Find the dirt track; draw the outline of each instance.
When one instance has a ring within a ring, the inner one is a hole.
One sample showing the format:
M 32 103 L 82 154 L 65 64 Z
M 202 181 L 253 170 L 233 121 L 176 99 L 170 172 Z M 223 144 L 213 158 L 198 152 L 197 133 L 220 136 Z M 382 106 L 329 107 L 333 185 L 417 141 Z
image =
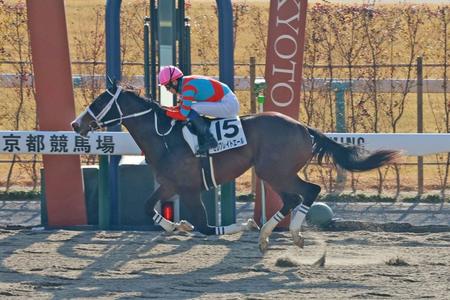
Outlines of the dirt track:
M 310 230 L 305 232 L 306 242 L 305 250 L 300 251 L 292 245 L 287 233 L 273 233 L 269 250 L 264 257 L 258 251 L 256 231 L 224 237 L 205 237 L 197 235 L 177 235 L 167 236 L 159 232 L 52 231 L 8 230 L 0 229 L 0 297 L 32 299 L 93 298 L 99 299 L 148 298 L 181 299 L 193 298 L 230 299 L 254 298 L 275 299 L 297 299 L 374 298 L 409 299 L 426 298 L 449 299 L 450 289 L 450 232 L 432 234 L 372 232 L 363 231 L 347 232 L 319 232 Z M 326 250 L 327 256 L 323 267 L 313 265 Z

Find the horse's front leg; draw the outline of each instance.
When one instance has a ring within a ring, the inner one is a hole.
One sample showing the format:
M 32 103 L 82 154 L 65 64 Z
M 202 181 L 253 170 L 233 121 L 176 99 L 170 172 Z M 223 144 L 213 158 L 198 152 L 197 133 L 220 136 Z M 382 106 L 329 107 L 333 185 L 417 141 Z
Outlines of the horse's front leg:
M 207 221 L 207 215 L 206 210 L 202 201 L 200 197 L 200 191 L 191 191 L 184 193 L 180 194 L 180 201 L 182 201 L 187 208 L 191 211 L 192 217 L 191 221 L 194 226 L 194 229 L 198 231 L 203 234 L 210 235 L 217 235 L 232 234 L 248 230 L 255 229 L 259 230 L 258 225 L 252 220 L 254 219 L 249 219 L 248 222 L 241 224 L 233 224 L 226 226 L 210 226 Z
M 176 230 L 183 231 L 193 231 L 193 226 L 185 221 L 180 221 L 180 223 L 175 223 L 170 221 L 166 219 L 157 211 L 154 208 L 157 202 L 160 200 L 164 201 L 169 199 L 175 195 L 175 190 L 166 185 L 161 185 L 155 190 L 147 201 L 145 207 L 146 212 L 154 221 L 154 223 L 160 225 L 166 232 L 171 233 Z

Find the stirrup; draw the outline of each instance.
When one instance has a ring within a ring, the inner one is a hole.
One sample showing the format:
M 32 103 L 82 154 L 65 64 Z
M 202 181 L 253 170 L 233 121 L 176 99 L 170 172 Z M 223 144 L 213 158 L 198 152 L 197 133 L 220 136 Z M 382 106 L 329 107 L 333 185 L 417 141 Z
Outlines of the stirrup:
M 199 147 L 196 153 L 197 156 L 206 156 L 211 148 L 212 148 L 214 147 L 199 146 Z
M 195 157 L 199 158 L 203 158 L 207 157 L 208 153 L 207 152 L 203 152 L 197 151 L 195 155 Z

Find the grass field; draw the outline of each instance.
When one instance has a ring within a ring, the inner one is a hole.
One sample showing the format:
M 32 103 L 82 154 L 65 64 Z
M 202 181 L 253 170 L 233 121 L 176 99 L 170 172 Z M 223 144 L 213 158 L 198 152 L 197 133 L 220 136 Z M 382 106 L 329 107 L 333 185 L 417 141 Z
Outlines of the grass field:
M 424 78 L 448 78 L 450 55 L 450 7 L 447 2 L 436 2 L 419 5 L 376 5 L 370 12 L 362 6 L 347 4 L 328 4 L 323 1 L 309 1 L 307 37 L 305 48 L 305 65 L 343 65 L 343 68 L 305 68 L 304 77 L 341 78 L 345 79 L 370 78 L 380 79 L 393 78 L 416 78 L 415 58 L 422 55 L 426 64 L 447 64 L 446 68 L 442 66 L 425 67 Z M 355 116 L 347 115 L 347 126 L 359 132 L 374 132 L 374 102 L 381 103 L 376 131 L 383 132 L 416 132 L 416 94 L 377 94 L 368 92 L 364 94 L 346 93 L 348 115 L 353 107 Z M 70 52 L 72 61 L 104 61 L 104 13 L 105 1 L 101 0 L 65 0 Z M 233 1 L 235 13 L 235 43 L 234 48 L 235 62 L 246 64 L 251 56 L 257 57 L 257 76 L 263 76 L 266 50 L 269 0 Z M 217 18 L 215 14 L 215 0 L 188 1 L 187 13 L 191 21 L 191 50 L 194 73 L 217 75 L 217 67 L 206 63 L 218 63 L 217 35 Z M 0 87 L 0 130 L 35 129 L 35 113 L 34 96 L 32 90 L 5 89 Z M 128 62 L 143 62 L 143 31 L 142 20 L 148 13 L 148 1 L 130 0 L 122 2 L 122 60 Z M 30 54 L 27 49 L 26 18 L 23 10 L 17 9 L 10 11 L 0 10 L 0 60 L 28 60 Z M 333 101 L 333 92 L 303 93 L 301 111 L 299 119 L 325 131 L 332 131 Z M 449 132 L 448 94 L 426 94 L 424 100 L 424 132 Z M 427 166 L 425 170 L 425 184 L 428 192 L 448 185 L 439 172 L 445 172 L 446 155 L 426 157 L 424 161 L 445 163 L 441 167 Z M 415 166 L 402 166 L 400 173 L 402 191 L 416 191 L 417 176 Z M 354 185 L 359 190 L 376 189 L 379 173 L 375 171 L 355 176 Z M 93 89 L 75 89 L 77 112 L 81 110 L 100 91 Z M 29 166 L 21 165 L 14 168 L 12 176 L 15 183 L 28 185 L 32 183 Z M 84 65 L 73 64 L 73 74 L 104 74 L 104 66 L 100 64 Z M 22 71 L 19 65 L 0 63 L 0 73 L 31 73 L 30 65 L 24 65 Z M 330 185 L 330 176 L 312 168 L 308 175 L 313 180 Z M 238 92 L 243 114 L 249 113 L 251 100 L 249 92 Z M 390 168 L 382 186 L 389 190 L 395 189 L 397 177 Z M 249 172 L 238 180 L 238 190 L 244 193 L 250 191 Z M 142 66 L 123 66 L 123 75 L 143 74 Z M 10 164 L 1 163 L 0 168 L 0 184 L 4 186 Z M 364 64 L 370 65 L 391 64 L 405 64 L 397 67 L 374 68 L 370 67 L 359 69 L 353 66 Z M 235 74 L 248 76 L 249 66 L 245 65 L 235 67 Z M 399 116 L 399 120 L 395 127 L 390 124 L 389 113 Z M 6 1 L 1 5 L 23 3 L 23 1 Z M 417 158 L 409 158 L 404 161 L 412 164 Z M 404 111 L 399 115 L 398 108 L 404 104 Z M 20 40 L 23 48 L 17 48 Z M 0 159 L 11 159 L 3 155 Z M 23 155 L 22 160 L 30 159 Z M 307 111 L 305 103 L 310 104 Z M 393 109 L 389 110 L 389 103 Z

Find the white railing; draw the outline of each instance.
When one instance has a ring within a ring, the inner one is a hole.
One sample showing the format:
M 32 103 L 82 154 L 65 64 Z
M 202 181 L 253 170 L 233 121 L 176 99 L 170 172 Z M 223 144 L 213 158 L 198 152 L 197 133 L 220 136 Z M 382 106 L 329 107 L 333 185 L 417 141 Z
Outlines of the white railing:
M 374 81 L 369 79 L 352 79 L 352 91 L 357 92 L 366 92 L 376 88 L 379 93 L 399 93 L 408 92 L 415 93 L 417 90 L 417 80 L 393 79 L 377 80 L 374 87 Z M 104 75 L 73 75 L 73 84 L 75 88 L 94 81 L 96 86 L 104 88 L 105 83 L 105 79 Z M 330 85 L 331 79 L 325 78 L 315 78 L 313 79 L 304 79 L 303 84 L 303 90 L 307 91 L 316 90 L 326 90 L 330 89 Z M 423 79 L 423 93 L 441 93 L 445 92 L 444 83 L 446 82 L 442 79 Z M 20 76 L 13 74 L 0 74 L 0 88 L 7 88 L 18 87 L 20 83 Z M 244 91 L 250 89 L 250 77 L 244 76 L 235 76 L 234 83 L 235 90 Z M 144 78 L 141 74 L 136 76 L 124 76 L 123 81 L 130 85 L 140 89 L 144 88 Z M 22 83 L 26 86 L 31 86 L 33 80 L 32 75 L 22 79 Z M 255 81 L 260 83 L 265 80 L 261 77 L 257 77 Z M 447 80 L 447 86 L 450 87 L 450 81 Z M 448 93 L 450 89 L 446 88 Z

